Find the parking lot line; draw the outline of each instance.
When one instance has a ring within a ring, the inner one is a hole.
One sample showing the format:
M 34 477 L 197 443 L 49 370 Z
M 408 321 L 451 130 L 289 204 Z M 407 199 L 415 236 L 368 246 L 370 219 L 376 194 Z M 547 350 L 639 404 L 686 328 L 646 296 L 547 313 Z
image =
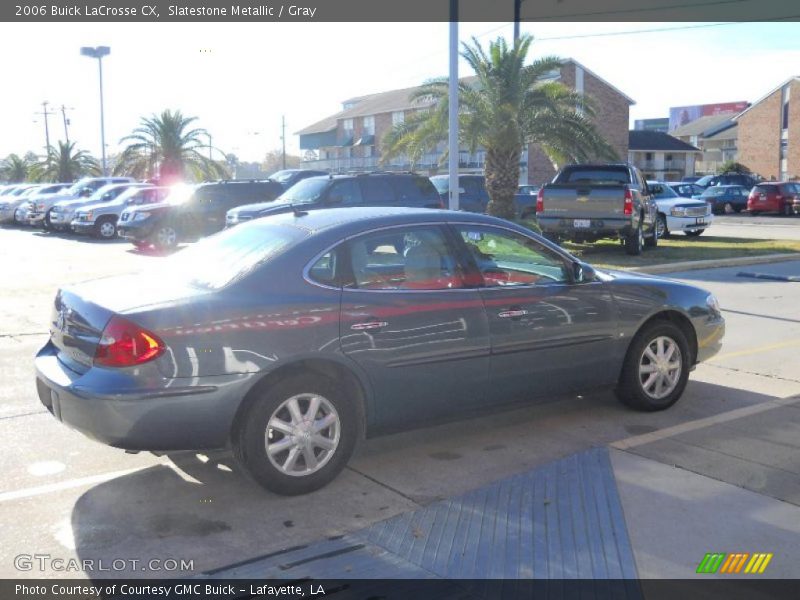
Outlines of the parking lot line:
M 116 478 L 128 475 L 151 467 L 152 465 L 140 467 L 80 478 L 61 481 L 56 483 L 43 485 L 0 493 L 0 502 L 4 502 L 28 498 L 40 495 L 84 486 L 97 484 L 106 482 Z
M 725 359 L 756 354 L 789 347 L 800 346 L 800 340 L 796 339 L 757 347 L 746 350 L 718 354 L 709 359 L 705 362 L 716 362 L 720 360 Z
M 627 438 L 610 443 L 611 447 L 622 450 L 639 446 L 710 426 L 734 420 L 768 411 L 777 408 L 800 403 L 800 398 L 770 400 L 757 404 L 740 408 L 716 415 L 687 422 L 653 432 Z

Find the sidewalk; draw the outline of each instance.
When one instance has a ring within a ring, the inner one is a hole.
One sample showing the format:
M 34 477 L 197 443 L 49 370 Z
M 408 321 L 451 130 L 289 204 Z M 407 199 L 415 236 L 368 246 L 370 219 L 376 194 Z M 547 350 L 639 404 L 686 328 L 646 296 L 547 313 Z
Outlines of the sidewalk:
M 710 578 L 797 578 L 800 574 L 800 399 L 787 399 L 756 405 L 618 442 L 609 448 L 594 448 L 370 526 L 352 534 L 288 549 L 207 574 L 215 578 L 348 579 L 450 579 L 469 589 L 480 584 L 464 580 L 508 579 L 595 579 L 616 581 L 615 598 L 639 598 L 641 591 L 618 580 Z M 697 567 L 707 553 L 773 553 L 773 557 L 763 575 L 696 574 Z M 747 457 L 757 446 L 760 463 Z

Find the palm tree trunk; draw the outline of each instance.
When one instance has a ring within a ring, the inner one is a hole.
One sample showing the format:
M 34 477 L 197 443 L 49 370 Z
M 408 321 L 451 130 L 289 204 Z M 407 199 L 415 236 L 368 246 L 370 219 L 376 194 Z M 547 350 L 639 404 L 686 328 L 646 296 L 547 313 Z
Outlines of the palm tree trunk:
M 487 207 L 487 214 L 507 219 L 514 219 L 516 215 L 514 203 L 514 196 L 518 187 L 520 171 L 519 162 L 521 154 L 521 148 L 517 146 L 511 148 L 503 148 L 487 149 L 486 155 L 485 172 L 486 187 L 490 200 Z

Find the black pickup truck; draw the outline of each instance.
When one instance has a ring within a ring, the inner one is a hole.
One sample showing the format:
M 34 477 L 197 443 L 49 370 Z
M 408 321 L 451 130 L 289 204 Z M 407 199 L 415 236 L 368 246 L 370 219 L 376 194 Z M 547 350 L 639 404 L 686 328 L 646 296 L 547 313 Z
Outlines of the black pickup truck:
M 619 238 L 627 253 L 633 255 L 639 255 L 645 246 L 654 247 L 658 244 L 657 226 L 657 206 L 645 180 L 636 167 L 624 164 L 585 164 L 564 166 L 550 183 L 539 189 L 536 212 L 539 225 L 544 234 L 555 241 L 592 242 L 604 238 Z

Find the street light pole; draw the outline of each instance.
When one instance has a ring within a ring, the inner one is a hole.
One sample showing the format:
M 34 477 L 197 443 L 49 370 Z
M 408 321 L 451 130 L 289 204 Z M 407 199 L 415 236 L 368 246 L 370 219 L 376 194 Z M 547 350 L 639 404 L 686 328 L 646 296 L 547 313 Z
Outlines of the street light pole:
M 70 142 L 68 133 L 68 129 L 69 121 L 66 116 L 66 110 L 72 110 L 72 108 L 67 108 L 62 103 L 61 109 L 63 120 L 64 130 L 66 143 L 68 146 Z
M 49 137 L 49 133 L 48 116 L 53 113 L 48 112 L 47 107 L 49 103 L 47 100 L 42 102 L 43 109 L 42 113 L 44 117 L 45 130 L 46 140 L 46 154 L 49 158 L 50 144 Z
M 449 210 L 459 210 L 459 192 L 458 169 L 459 165 L 458 114 L 458 0 L 450 0 L 449 63 L 449 155 L 448 159 L 449 179 Z
M 106 46 L 100 46 L 96 47 L 81 47 L 80 51 L 81 55 L 98 59 L 99 75 L 100 100 L 101 136 L 101 146 L 102 166 L 104 177 L 107 173 L 106 148 L 105 142 L 104 119 L 103 75 L 102 64 L 102 58 L 110 53 L 110 48 Z

